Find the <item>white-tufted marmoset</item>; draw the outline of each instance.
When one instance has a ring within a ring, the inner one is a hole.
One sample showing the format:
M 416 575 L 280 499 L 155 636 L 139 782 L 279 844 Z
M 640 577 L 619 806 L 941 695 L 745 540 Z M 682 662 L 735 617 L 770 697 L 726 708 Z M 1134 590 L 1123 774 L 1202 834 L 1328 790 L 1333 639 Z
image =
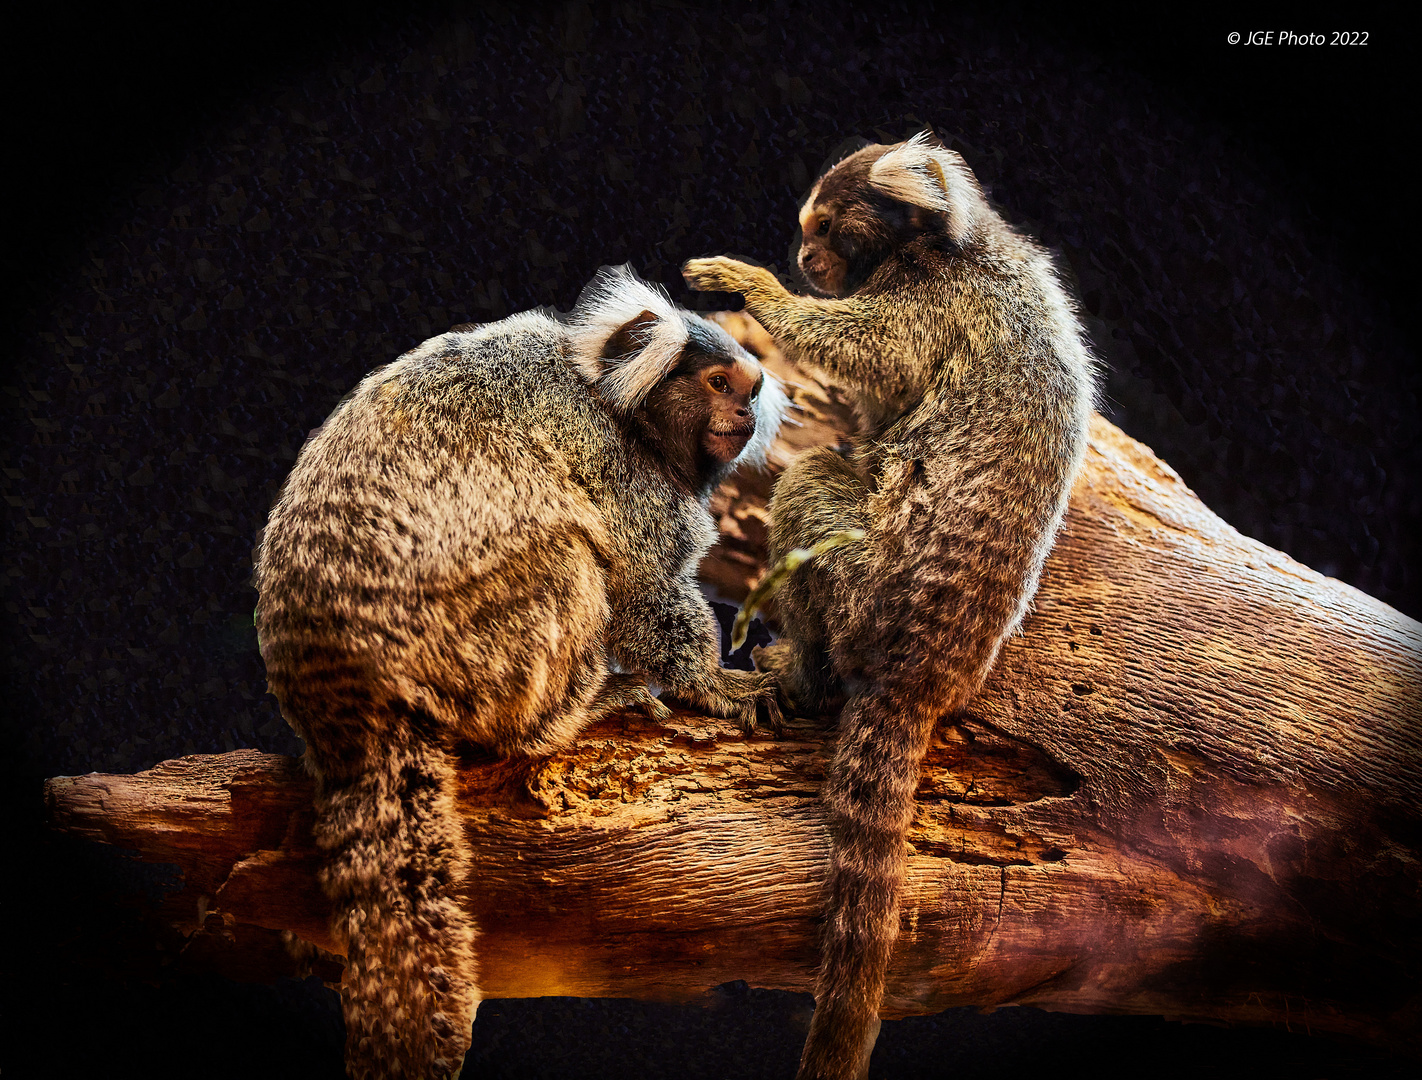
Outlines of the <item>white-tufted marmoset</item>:
M 847 456 L 826 448 L 806 452 L 777 480 L 771 507 L 771 559 L 848 529 L 864 529 L 865 539 L 827 553 L 791 576 L 776 600 L 785 638 L 757 655 L 757 665 L 777 675 L 795 710 L 814 714 L 841 703 L 835 753 L 822 795 L 833 835 L 814 1014 L 798 1080 L 855 1080 L 866 1073 L 899 917 L 907 833 L 921 764 L 936 722 L 967 705 L 1030 605 L 1084 454 L 1093 396 L 1093 366 L 1073 307 L 1046 252 L 994 213 L 962 158 L 925 132 L 897 145 L 865 145 L 822 175 L 800 211 L 799 267 L 818 296 L 792 296 L 769 271 L 727 258 L 694 259 L 683 270 L 694 289 L 742 293 L 746 308 L 792 360 L 814 366 L 847 390 L 859 416 L 859 431 Z
M 459 898 L 469 873 L 469 849 L 454 809 L 453 748 L 461 740 L 507 755 L 545 755 L 609 711 L 630 707 L 667 714 L 645 684 L 648 678 L 696 708 L 754 726 L 758 709 L 779 722 L 773 676 L 721 669 L 718 627 L 695 582 L 696 568 L 717 535 L 706 506 L 712 489 L 740 463 L 759 461 L 777 429 L 786 398 L 776 381 L 719 327 L 672 305 L 666 295 L 623 269 L 601 271 L 568 318 L 539 310 L 434 338 L 366 377 L 302 448 L 262 534 L 256 566 L 257 630 L 270 685 L 287 720 L 306 742 L 306 762 L 316 781 L 316 839 L 326 858 L 321 881 L 334 906 L 334 932 L 348 950 L 342 994 L 348 1071 L 358 1080 L 434 1080 L 459 1074 L 478 1002 L 473 925 Z

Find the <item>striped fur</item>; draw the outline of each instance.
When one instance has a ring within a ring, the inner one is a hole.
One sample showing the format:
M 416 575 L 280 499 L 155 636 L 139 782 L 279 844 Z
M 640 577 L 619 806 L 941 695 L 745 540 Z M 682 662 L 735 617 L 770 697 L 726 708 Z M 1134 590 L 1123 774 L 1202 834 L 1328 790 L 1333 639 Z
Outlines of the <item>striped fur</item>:
M 799 1080 L 855 1080 L 866 1073 L 899 919 L 907 833 L 920 766 L 936 722 L 966 707 L 1029 606 L 1083 456 L 1093 395 L 1093 366 L 1072 308 L 1044 251 L 1012 230 L 991 210 L 962 160 L 924 135 L 893 147 L 865 146 L 821 178 L 802 214 L 801 268 L 823 298 L 792 296 L 767 272 L 725 258 L 692 260 L 684 274 L 697 289 L 743 292 L 747 308 L 792 359 L 818 367 L 849 391 L 861 427 L 848 458 L 824 448 L 802 454 L 777 481 L 771 509 L 771 558 L 849 527 L 866 529 L 865 543 L 840 548 L 795 574 L 776 600 L 785 638 L 756 657 L 802 713 L 840 709 L 836 750 L 822 796 L 833 836 L 815 1011 L 800 1067 Z
M 358 1080 L 431 1080 L 458 1075 L 478 1003 L 474 926 L 460 892 L 471 887 L 468 845 L 454 807 L 453 749 L 461 740 L 520 757 L 551 753 L 596 718 L 630 706 L 663 717 L 667 710 L 646 688 L 648 678 L 702 710 L 753 724 L 758 707 L 776 720 L 775 688 L 769 676 L 720 669 L 718 629 L 693 575 L 716 534 L 706 508 L 711 489 L 737 462 L 697 466 L 696 375 L 713 362 L 753 383 L 760 366 L 718 327 L 659 302 L 646 348 L 680 340 L 687 354 L 651 362 L 658 378 L 629 397 L 606 388 L 589 364 L 621 330 L 628 305 L 593 296 L 570 324 L 539 311 L 434 338 L 367 377 L 304 446 L 265 527 L 256 562 L 257 626 L 271 691 L 306 746 L 306 762 L 316 779 L 316 839 L 326 858 L 321 880 L 334 908 L 334 932 L 348 950 L 343 988 L 348 1070 Z M 772 438 L 779 416 L 776 394 L 761 394 L 755 417 L 758 439 Z M 615 299 L 654 291 L 624 272 Z M 642 362 L 635 352 L 616 361 L 631 368 Z

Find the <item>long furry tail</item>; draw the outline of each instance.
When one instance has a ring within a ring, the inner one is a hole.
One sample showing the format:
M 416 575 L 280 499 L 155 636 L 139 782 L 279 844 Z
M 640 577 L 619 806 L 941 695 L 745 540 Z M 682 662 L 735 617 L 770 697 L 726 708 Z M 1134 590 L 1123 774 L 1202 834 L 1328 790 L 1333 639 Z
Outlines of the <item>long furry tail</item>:
M 471 856 L 453 805 L 454 773 L 447 751 L 397 724 L 381 746 L 356 766 L 344 761 L 337 771 L 318 768 L 316 840 L 328 855 L 321 882 L 334 907 L 333 928 L 348 950 L 341 997 L 347 1030 L 346 1061 L 351 1080 L 454 1080 L 470 1043 L 477 1002 L 474 922 L 461 905 L 459 893 Z
M 899 901 L 906 863 L 906 835 L 913 816 L 914 796 L 935 717 L 923 715 L 922 704 L 897 703 L 884 692 L 864 692 L 848 700 L 841 713 L 838 744 L 822 796 L 828 813 L 832 837 L 832 863 L 828 882 L 815 1010 L 796 1080 L 857 1080 L 865 1075 L 880 1022 L 878 1017 L 888 965 L 899 927 Z

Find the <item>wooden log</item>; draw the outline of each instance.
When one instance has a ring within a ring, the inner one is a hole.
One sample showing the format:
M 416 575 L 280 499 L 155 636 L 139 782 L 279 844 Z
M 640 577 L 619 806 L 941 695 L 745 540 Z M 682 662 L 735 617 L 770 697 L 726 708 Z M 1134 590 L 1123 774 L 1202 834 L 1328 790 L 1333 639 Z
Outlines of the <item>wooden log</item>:
M 1087 461 L 1033 610 L 967 715 L 945 719 L 919 788 L 900 941 L 886 997 L 886 1016 L 1005 1004 L 1245 1023 L 1290 1022 L 1420 1051 L 1417 969 L 1422 956 L 1422 625 L 1233 531 L 1146 449 L 1097 416 Z M 462 758 L 460 806 L 476 856 L 467 899 L 480 924 L 481 985 L 489 996 L 578 995 L 682 999 L 729 980 L 802 991 L 811 988 L 818 890 L 827 866 L 827 833 L 816 801 L 829 733 L 797 721 L 783 739 L 743 738 L 729 723 L 680 714 L 663 726 L 632 715 L 588 729 L 567 752 L 535 761 Z M 166 918 L 195 941 L 219 939 L 229 955 L 245 953 L 248 977 L 283 975 L 293 962 L 271 944 L 284 932 L 296 956 L 334 980 L 340 963 L 315 875 L 309 781 L 292 758 L 243 751 L 165 762 L 144 774 L 53 778 L 45 791 L 54 826 L 182 867 L 185 885 L 166 902 Z M 718 497 L 724 535 L 707 577 L 726 596 L 742 596 L 763 552 L 765 479 L 749 478 Z M 836 396 L 807 373 L 795 373 L 806 419 L 771 456 L 782 466 L 796 447 L 841 438 L 847 416 Z M 726 316 L 736 334 L 769 355 L 753 324 Z

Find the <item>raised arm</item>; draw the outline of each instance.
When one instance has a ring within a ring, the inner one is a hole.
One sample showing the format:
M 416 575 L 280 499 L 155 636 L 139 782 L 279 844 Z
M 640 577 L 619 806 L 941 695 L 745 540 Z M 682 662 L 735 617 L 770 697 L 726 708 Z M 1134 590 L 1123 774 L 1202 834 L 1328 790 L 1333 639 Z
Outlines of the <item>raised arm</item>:
M 791 360 L 817 366 L 837 382 L 887 399 L 923 392 L 918 384 L 922 369 L 905 342 L 894 341 L 890 328 L 894 323 L 884 308 L 888 298 L 880 295 L 859 295 L 842 298 L 801 297 L 788 292 L 769 271 L 724 256 L 689 260 L 682 273 L 689 286 L 702 291 L 741 293 L 745 300 L 746 311 L 761 324 Z

